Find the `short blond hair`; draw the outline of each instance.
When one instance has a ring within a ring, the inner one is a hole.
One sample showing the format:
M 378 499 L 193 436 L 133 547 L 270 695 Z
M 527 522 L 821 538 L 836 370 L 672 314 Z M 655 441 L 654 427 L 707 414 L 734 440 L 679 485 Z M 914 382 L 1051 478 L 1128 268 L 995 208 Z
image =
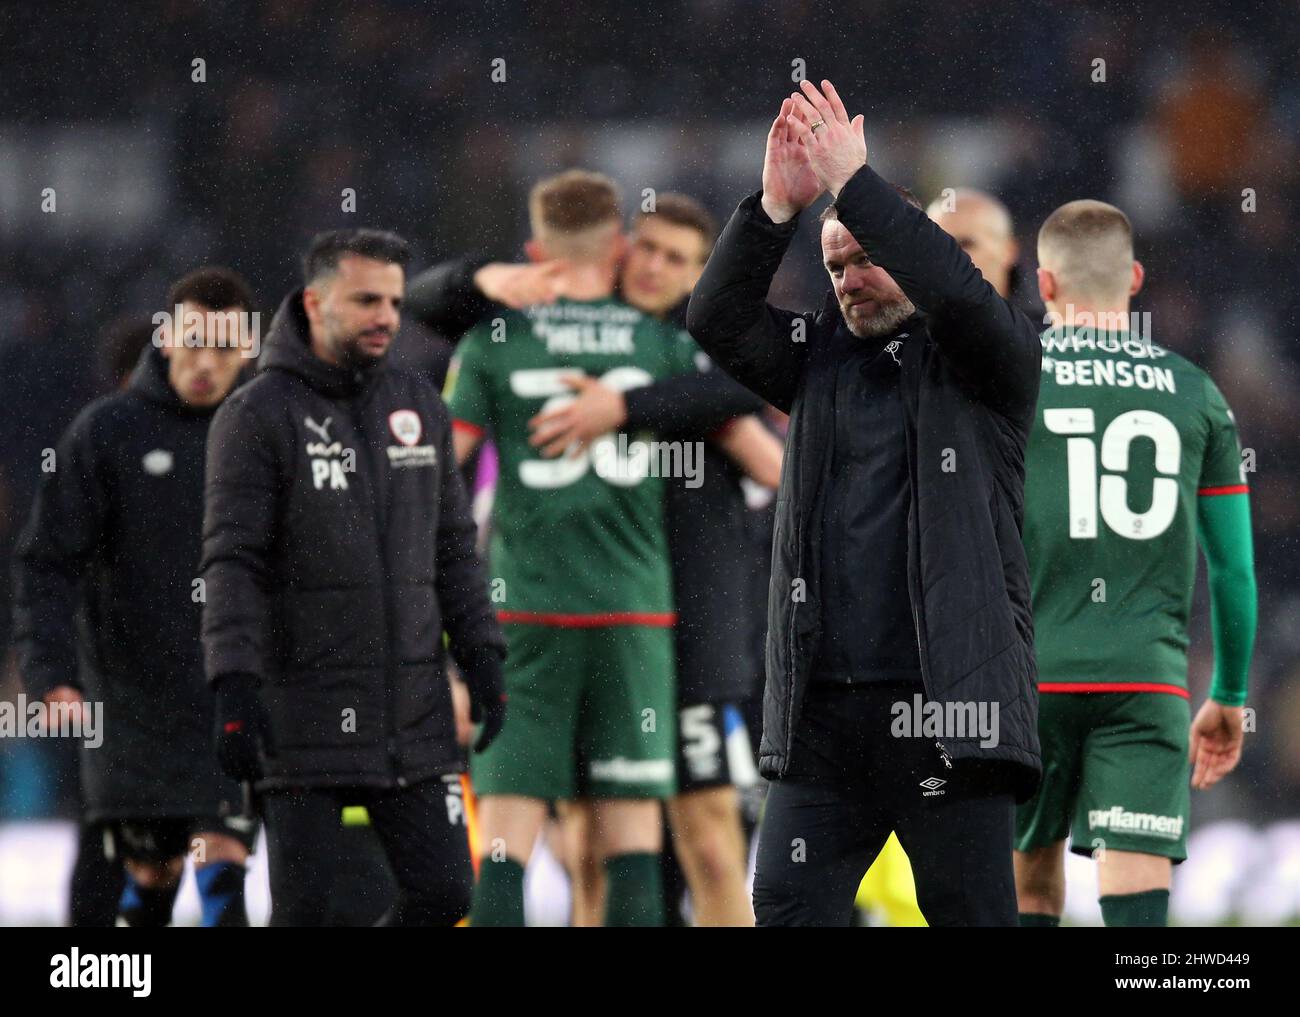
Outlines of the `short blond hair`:
M 1127 295 L 1131 286 L 1134 255 L 1131 224 L 1126 215 L 1115 206 L 1097 200 L 1085 199 L 1070 202 L 1056 209 L 1043 224 L 1038 233 L 1037 248 L 1040 266 L 1054 274 L 1064 297 L 1075 297 L 1093 302 L 1110 301 Z
M 610 240 L 622 227 L 621 193 L 615 182 L 605 175 L 580 169 L 573 169 L 538 181 L 531 190 L 529 197 L 530 224 L 534 238 L 543 242 L 551 255 L 578 260 L 598 260 L 607 252 Z

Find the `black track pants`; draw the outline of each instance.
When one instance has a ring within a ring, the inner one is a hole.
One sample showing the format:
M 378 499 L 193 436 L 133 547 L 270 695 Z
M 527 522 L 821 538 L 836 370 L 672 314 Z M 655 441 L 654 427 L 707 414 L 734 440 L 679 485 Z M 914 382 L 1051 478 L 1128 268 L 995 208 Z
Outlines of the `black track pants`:
M 415 926 L 450 926 L 469 913 L 472 884 L 472 871 L 459 780 L 445 782 L 435 777 L 408 787 L 385 790 L 322 788 L 273 791 L 264 795 L 263 806 L 267 832 L 272 904 L 272 926 L 322 925 L 330 911 L 329 893 L 335 869 L 350 853 L 339 848 L 344 831 L 339 819 L 342 805 L 365 805 L 399 887 L 398 902 L 385 924 Z
M 811 685 L 796 738 L 791 775 L 771 785 L 761 828 L 754 888 L 754 910 L 759 926 L 850 926 L 857 887 L 891 832 L 896 831 L 913 867 L 920 908 L 930 926 L 1016 926 L 1017 914 L 1012 858 L 1015 801 L 996 779 L 996 772 L 977 763 L 958 762 L 952 769 L 945 768 L 933 738 L 895 737 L 891 732 L 893 703 L 911 702 L 915 687 L 892 682 L 862 686 Z

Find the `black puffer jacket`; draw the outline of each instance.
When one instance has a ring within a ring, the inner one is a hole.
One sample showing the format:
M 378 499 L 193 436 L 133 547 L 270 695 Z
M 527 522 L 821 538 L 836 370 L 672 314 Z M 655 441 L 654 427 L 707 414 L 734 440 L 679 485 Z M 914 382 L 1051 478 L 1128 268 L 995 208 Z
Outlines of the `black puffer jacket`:
M 270 327 L 257 378 L 229 399 L 214 419 L 209 443 L 202 573 L 208 587 L 202 637 L 209 681 L 238 673 L 257 676 L 272 728 L 261 787 L 403 785 L 460 768 L 442 635 L 469 682 L 498 681 L 505 645 L 488 600 L 486 576 L 474 551 L 475 527 L 454 458 L 447 410 L 428 380 L 379 365 L 368 371 L 351 371 L 328 364 L 312 355 L 300 291 L 285 299 Z
M 125 391 L 99 399 L 80 414 L 57 445 L 53 472 L 46 473 L 15 557 L 16 635 L 20 671 L 29 697 L 41 697 L 59 684 L 80 687 L 87 701 L 103 704 L 104 741 L 81 754 L 85 803 L 89 819 L 213 815 L 221 801 L 238 801 L 237 787 L 220 773 L 212 744 L 213 696 L 204 681 L 199 638 L 201 603 L 196 595 L 202 519 L 205 444 L 213 412 L 188 409 L 167 381 L 165 357 L 151 345 L 146 347 Z
M 1042 353 L 1034 324 L 994 292 L 954 241 L 866 166 L 842 188 L 836 203 L 840 220 L 876 264 L 886 269 L 920 311 L 902 354 L 900 381 L 911 488 L 908 522 L 908 583 L 926 694 L 937 703 L 998 704 L 997 746 L 981 748 L 979 735 L 943 739 L 941 756 L 1001 762 L 1010 786 L 1021 800 L 1033 792 L 1041 773 L 1037 720 L 1037 695 L 1027 563 L 1021 540 L 1025 443 L 1034 417 Z M 742 202 L 725 229 L 691 298 L 687 325 L 700 346 L 738 380 L 791 416 L 775 522 L 769 606 L 761 770 L 772 779 L 785 775 L 821 630 L 820 525 L 834 432 L 835 359 L 831 337 L 845 325 L 832 293 L 819 313 L 794 314 L 764 303 L 769 286 L 794 231 L 796 222 L 773 225 L 756 194 Z

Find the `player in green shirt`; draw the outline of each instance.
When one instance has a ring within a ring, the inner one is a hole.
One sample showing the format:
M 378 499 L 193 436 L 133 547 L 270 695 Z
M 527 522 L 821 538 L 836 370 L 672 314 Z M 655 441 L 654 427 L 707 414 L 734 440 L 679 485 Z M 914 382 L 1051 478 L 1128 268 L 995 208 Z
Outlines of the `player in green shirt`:
M 647 434 L 608 433 L 558 458 L 544 458 L 529 423 L 575 397 L 573 379 L 592 376 L 619 390 L 694 371 L 695 347 L 687 335 L 611 297 L 624 241 L 615 185 L 602 176 L 574 170 L 540 182 L 529 199 L 533 236 L 526 249 L 535 260 L 563 259 L 567 267 L 554 279 L 562 298 L 481 322 L 462 339 L 448 382 L 448 402 L 456 427 L 456 453 L 462 460 L 490 430 L 501 458 L 490 548 L 492 594 L 507 635 L 506 678 L 511 717 L 495 745 L 473 759 L 472 779 L 481 798 L 481 833 L 485 848 L 471 921 L 473 925 L 523 924 L 523 872 L 551 800 L 591 797 L 608 875 L 606 925 L 657 924 L 661 919 L 658 854 L 661 848 L 660 801 L 674 792 L 675 705 L 672 628 L 675 619 L 664 520 L 663 476 L 697 467 L 690 443 L 660 442 Z
M 1246 476 L 1232 413 L 1208 375 L 1181 357 L 1150 342 L 1146 328 L 1130 328 L 1129 301 L 1142 284 L 1143 268 L 1133 258 L 1131 226 L 1120 210 L 1098 201 L 1074 201 L 1053 212 L 1038 234 L 1039 289 L 1056 326 L 1043 333 L 1043 372 L 1036 425 L 1027 448 L 1024 535 L 1033 591 L 1044 775 L 1041 789 L 1017 814 L 1016 878 L 1022 925 L 1057 925 L 1064 903 L 1064 845 L 1098 860 L 1102 914 L 1107 925 L 1165 925 L 1172 864 L 1186 858 L 1190 766 L 1192 786 L 1207 788 L 1232 769 L 1240 758 L 1248 669 L 1255 628 L 1255 589 Z M 1208 563 L 1216 669 L 1209 698 L 1189 726 L 1187 647 L 1198 538 Z

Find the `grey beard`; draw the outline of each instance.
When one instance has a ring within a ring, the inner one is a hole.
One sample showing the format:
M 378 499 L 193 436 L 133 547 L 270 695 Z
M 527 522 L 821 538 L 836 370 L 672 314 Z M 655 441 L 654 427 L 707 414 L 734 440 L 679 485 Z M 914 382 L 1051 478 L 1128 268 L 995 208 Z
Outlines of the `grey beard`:
M 856 324 L 842 314 L 851 333 L 858 338 L 865 339 L 881 338 L 890 334 L 909 317 L 915 313 L 915 306 L 904 296 L 900 301 L 881 306 L 873 316 Z

